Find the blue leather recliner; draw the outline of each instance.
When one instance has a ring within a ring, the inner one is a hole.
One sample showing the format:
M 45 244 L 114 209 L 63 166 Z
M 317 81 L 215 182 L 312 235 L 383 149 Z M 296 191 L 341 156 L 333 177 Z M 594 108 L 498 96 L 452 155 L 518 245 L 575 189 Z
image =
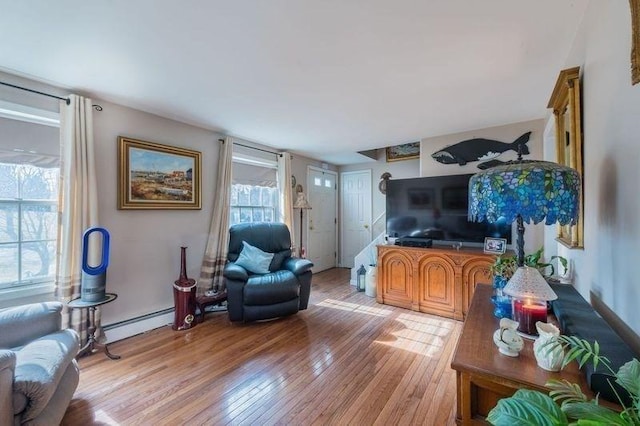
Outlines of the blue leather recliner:
M 230 321 L 252 321 L 268 319 L 291 315 L 307 308 L 310 295 L 313 265 L 309 260 L 292 257 L 290 231 L 284 223 L 245 223 L 234 225 L 230 228 L 230 235 L 228 260 L 223 273 L 227 291 L 227 303 Z M 267 253 L 273 253 L 273 257 L 265 274 L 253 273 L 236 263 L 244 246 L 243 241 Z

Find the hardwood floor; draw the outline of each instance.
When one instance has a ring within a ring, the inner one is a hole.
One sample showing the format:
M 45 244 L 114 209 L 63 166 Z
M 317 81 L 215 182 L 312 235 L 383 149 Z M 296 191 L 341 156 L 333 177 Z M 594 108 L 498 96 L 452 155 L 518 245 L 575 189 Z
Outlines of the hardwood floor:
M 173 331 L 169 325 L 110 345 L 110 351 L 123 357 L 116 362 L 99 353 L 80 359 L 80 383 L 62 425 L 225 425 L 325 425 L 403 425 L 414 424 L 437 425 L 453 424 L 455 419 L 456 377 L 449 364 L 463 323 L 456 321 L 379 304 L 348 284 L 349 269 L 333 269 L 314 275 L 309 309 L 284 319 L 250 324 L 230 324 L 226 312 L 208 313 L 204 322 L 187 331 Z

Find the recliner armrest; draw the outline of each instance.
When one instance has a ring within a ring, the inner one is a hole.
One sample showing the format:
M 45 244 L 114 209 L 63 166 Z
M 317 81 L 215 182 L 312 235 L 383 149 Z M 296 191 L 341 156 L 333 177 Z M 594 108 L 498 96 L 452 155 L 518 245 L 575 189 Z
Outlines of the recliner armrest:
M 306 259 L 291 257 L 283 261 L 282 268 L 291 271 L 295 275 L 300 275 L 310 270 L 314 266 L 312 262 Z
M 7 369 L 15 370 L 16 359 L 15 352 L 11 350 L 0 349 L 0 371 Z M 12 376 L 13 378 L 13 373 Z
M 22 346 L 33 340 L 57 331 L 61 329 L 61 313 L 63 306 L 61 302 L 44 302 L 24 305 L 0 310 L 0 348 L 13 348 Z
M 77 333 L 71 329 L 65 329 L 40 338 L 29 343 L 16 352 L 16 366 L 13 384 L 14 396 L 24 396 L 23 400 L 27 402 L 25 406 L 20 412 L 21 421 L 25 423 L 29 420 L 37 418 L 50 402 L 66 370 L 80 350 L 80 339 Z M 14 411 L 19 408 L 14 407 Z
M 10 350 L 0 350 L 0 424 L 5 425 L 13 424 L 13 380 L 16 363 L 16 356 L 14 352 Z
M 223 270 L 223 276 L 228 279 L 232 280 L 241 281 L 247 281 L 249 277 L 248 271 L 244 268 L 232 262 L 228 262 L 225 266 Z

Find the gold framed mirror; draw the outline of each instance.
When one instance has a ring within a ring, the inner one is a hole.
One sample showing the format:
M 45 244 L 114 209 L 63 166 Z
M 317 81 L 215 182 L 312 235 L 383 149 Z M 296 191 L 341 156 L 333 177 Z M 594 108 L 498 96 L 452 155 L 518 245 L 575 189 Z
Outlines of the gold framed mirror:
M 581 189 L 578 221 L 576 225 L 558 226 L 557 240 L 569 248 L 583 248 L 583 196 L 584 192 L 583 185 L 582 133 L 581 118 L 580 81 L 579 77 L 580 67 L 575 67 L 561 71 L 548 104 L 548 108 L 552 108 L 555 117 L 557 162 L 577 170 L 581 178 Z

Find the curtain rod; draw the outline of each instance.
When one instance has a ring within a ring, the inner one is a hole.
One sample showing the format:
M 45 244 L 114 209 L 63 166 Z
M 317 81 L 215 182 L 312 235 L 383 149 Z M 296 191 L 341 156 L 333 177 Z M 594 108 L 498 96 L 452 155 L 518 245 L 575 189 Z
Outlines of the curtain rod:
M 243 147 L 260 151 L 268 153 L 275 155 L 279 157 L 282 157 L 282 154 L 280 153 L 275 152 L 263 149 L 234 142 L 234 145 L 237 145 Z M 223 143 L 226 141 L 223 139 L 218 139 L 218 141 Z
M 62 97 L 31 89 L 19 86 L 4 82 L 0 81 L 0 85 L 2 85 L 21 90 L 57 99 L 64 100 L 67 105 L 71 104 L 70 103 L 70 99 Z M 95 104 L 91 106 L 97 111 L 101 111 L 104 109 L 99 105 Z

